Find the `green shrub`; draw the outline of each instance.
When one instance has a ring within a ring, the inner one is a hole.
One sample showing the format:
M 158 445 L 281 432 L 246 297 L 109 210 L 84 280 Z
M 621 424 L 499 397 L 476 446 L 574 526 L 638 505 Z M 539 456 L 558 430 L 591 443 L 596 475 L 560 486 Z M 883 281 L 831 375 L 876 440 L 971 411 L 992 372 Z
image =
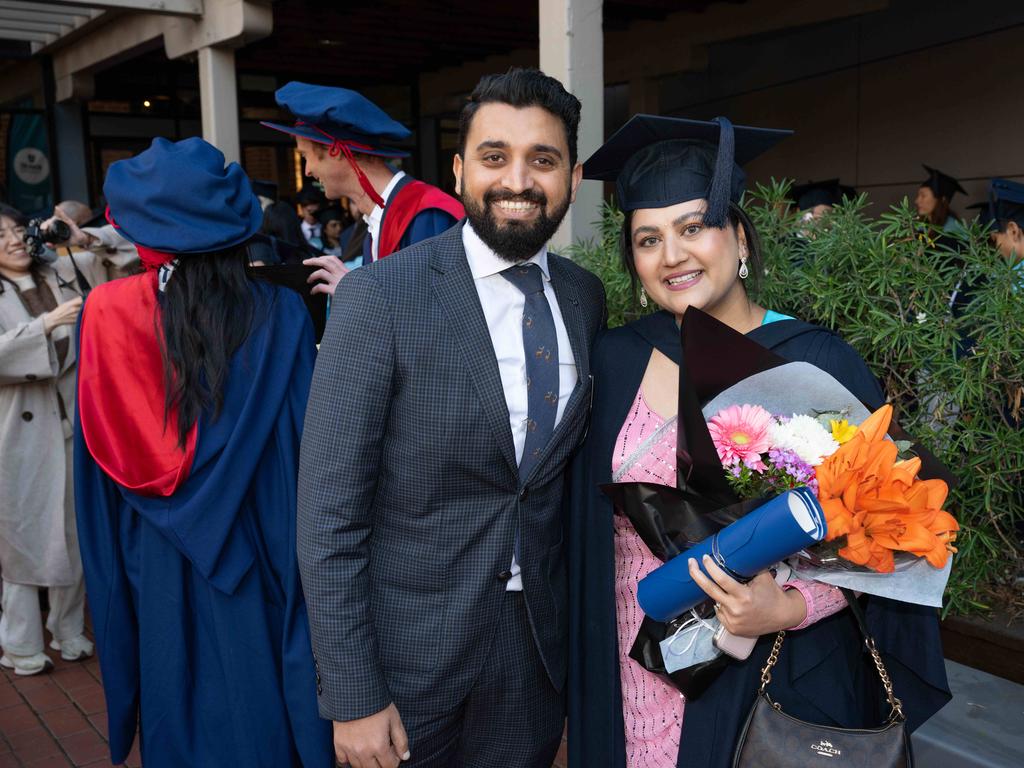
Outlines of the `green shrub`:
M 1024 416 L 1024 289 L 1013 269 L 989 243 L 986 233 L 974 222 L 960 234 L 935 241 L 905 200 L 875 219 L 867 215 L 865 197 L 839 206 L 825 219 L 807 225 L 784 204 L 788 184 L 774 182 L 750 193 L 744 203 L 764 241 L 765 273 L 755 299 L 762 305 L 833 329 L 857 349 L 881 380 L 904 428 L 928 446 L 961 479 L 946 505 L 962 526 L 945 610 L 964 614 L 1019 599 L 1019 578 L 1024 562 L 1020 538 L 1024 523 Z M 621 214 L 610 204 L 602 209 L 599 241 L 575 244 L 570 253 L 577 262 L 601 276 L 606 285 L 611 326 L 630 321 L 642 312 L 619 261 Z M 968 303 L 954 316 L 949 307 L 951 291 L 957 285 L 971 287 Z

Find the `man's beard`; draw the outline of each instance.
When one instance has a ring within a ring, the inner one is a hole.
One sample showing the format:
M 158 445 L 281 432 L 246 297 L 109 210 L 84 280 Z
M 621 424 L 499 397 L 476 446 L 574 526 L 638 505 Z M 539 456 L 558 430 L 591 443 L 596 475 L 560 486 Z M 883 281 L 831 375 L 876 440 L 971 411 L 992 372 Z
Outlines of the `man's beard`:
M 482 206 L 466 192 L 466 186 L 463 180 L 462 186 L 463 192 L 462 199 L 467 218 L 480 239 L 502 259 L 514 263 L 525 261 L 537 254 L 553 236 L 567 212 L 570 202 L 568 189 L 563 203 L 548 215 L 546 195 L 541 190 L 531 189 L 517 194 L 502 190 L 491 190 L 484 194 Z M 501 200 L 505 200 L 536 203 L 539 208 L 538 218 L 532 222 L 508 220 L 501 224 L 497 221 L 491 206 Z

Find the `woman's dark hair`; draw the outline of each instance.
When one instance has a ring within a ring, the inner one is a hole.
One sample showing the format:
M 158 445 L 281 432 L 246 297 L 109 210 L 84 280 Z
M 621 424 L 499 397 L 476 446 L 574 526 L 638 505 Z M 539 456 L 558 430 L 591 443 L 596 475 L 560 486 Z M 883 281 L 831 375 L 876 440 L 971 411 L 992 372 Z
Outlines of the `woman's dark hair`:
M 503 74 L 488 75 L 481 78 L 461 111 L 459 119 L 458 154 L 464 158 L 466 141 L 473 117 L 481 105 L 488 103 L 503 103 L 518 108 L 541 107 L 559 118 L 565 130 L 569 153 L 570 167 L 575 167 L 577 160 L 577 139 L 581 105 L 580 101 L 566 90 L 560 81 L 543 73 L 538 69 L 513 67 Z
M 13 220 L 17 226 L 27 226 L 29 218 L 19 210 L 5 203 L 0 203 L 0 217 L 9 218 Z
M 24 227 L 28 225 L 29 221 L 29 217 L 14 207 L 4 203 L 0 203 L 0 218 L 8 218 L 14 221 L 15 226 Z M 36 286 L 42 285 L 45 280 L 45 270 L 49 268 L 35 259 L 33 259 L 29 267 L 29 272 Z M 6 281 L 0 277 L 0 295 L 5 291 L 3 283 Z
M 264 211 L 263 222 L 261 226 L 261 232 L 291 245 L 316 253 L 314 248 L 309 245 L 302 232 L 299 217 L 292 205 L 282 200 L 271 204 Z
M 177 407 L 177 432 L 180 445 L 184 446 L 188 433 L 205 409 L 211 409 L 214 419 L 220 413 L 224 400 L 224 391 L 232 355 L 238 350 L 250 333 L 254 319 L 256 298 L 252 284 L 246 276 L 247 253 L 244 245 L 227 250 L 204 254 L 189 254 L 181 257 L 161 296 L 163 356 L 166 389 L 165 418 Z
M 941 227 L 945 225 L 947 219 L 951 216 L 955 219 L 959 220 L 959 216 L 957 216 L 949 206 L 949 198 L 941 198 L 935 195 L 935 205 L 928 217 L 928 222 L 933 226 Z
M 742 227 L 746 237 L 749 275 L 744 283 L 756 289 L 763 274 L 763 261 L 761 240 L 756 228 L 746 212 L 737 204 L 730 201 L 727 217 L 728 223 L 735 231 Z M 620 239 L 620 253 L 623 265 L 630 277 L 634 292 L 636 292 L 639 279 L 635 264 L 632 247 L 631 226 L 633 212 L 627 211 L 624 216 Z

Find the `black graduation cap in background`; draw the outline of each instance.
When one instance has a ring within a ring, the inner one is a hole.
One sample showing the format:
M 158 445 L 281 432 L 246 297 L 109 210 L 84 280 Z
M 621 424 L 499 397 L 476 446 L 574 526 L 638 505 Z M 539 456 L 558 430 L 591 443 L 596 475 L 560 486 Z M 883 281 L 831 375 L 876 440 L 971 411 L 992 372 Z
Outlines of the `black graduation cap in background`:
M 272 181 L 259 179 L 251 179 L 251 185 L 254 193 L 258 196 L 264 197 L 276 201 L 278 198 L 278 184 Z
M 933 193 L 936 197 L 944 197 L 950 201 L 957 191 L 965 195 L 966 192 L 956 179 L 936 169 L 924 164 L 921 164 L 929 176 L 920 186 L 930 188 Z
M 821 204 L 832 206 L 839 205 L 845 199 L 853 199 L 857 194 L 855 188 L 841 184 L 838 178 L 798 185 L 792 187 L 790 195 L 800 211 L 807 210 Z
M 619 207 L 626 212 L 646 208 L 662 208 L 696 199 L 708 200 L 704 221 L 709 227 L 725 226 L 729 202 L 739 202 L 746 176 L 740 167 L 792 134 L 792 131 L 732 125 L 727 118 L 717 117 L 712 122 L 641 114 L 634 116 L 584 163 L 584 178 L 616 182 L 616 197 Z
M 976 211 L 975 215 L 978 219 L 980 224 L 984 226 L 988 226 L 993 224 L 992 208 L 989 202 L 985 201 L 966 206 L 966 210 Z

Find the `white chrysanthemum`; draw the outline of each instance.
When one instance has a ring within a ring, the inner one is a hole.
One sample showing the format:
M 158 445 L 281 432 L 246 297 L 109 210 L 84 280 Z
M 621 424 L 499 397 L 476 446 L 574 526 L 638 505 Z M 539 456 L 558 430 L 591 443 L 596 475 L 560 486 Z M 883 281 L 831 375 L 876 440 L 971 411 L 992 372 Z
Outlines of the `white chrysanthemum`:
M 839 445 L 829 432 L 813 417 L 805 415 L 795 415 L 783 423 L 775 423 L 770 427 L 769 438 L 774 448 L 791 450 L 799 456 L 803 461 L 812 466 L 817 466 L 822 463 L 823 459 L 838 450 Z

